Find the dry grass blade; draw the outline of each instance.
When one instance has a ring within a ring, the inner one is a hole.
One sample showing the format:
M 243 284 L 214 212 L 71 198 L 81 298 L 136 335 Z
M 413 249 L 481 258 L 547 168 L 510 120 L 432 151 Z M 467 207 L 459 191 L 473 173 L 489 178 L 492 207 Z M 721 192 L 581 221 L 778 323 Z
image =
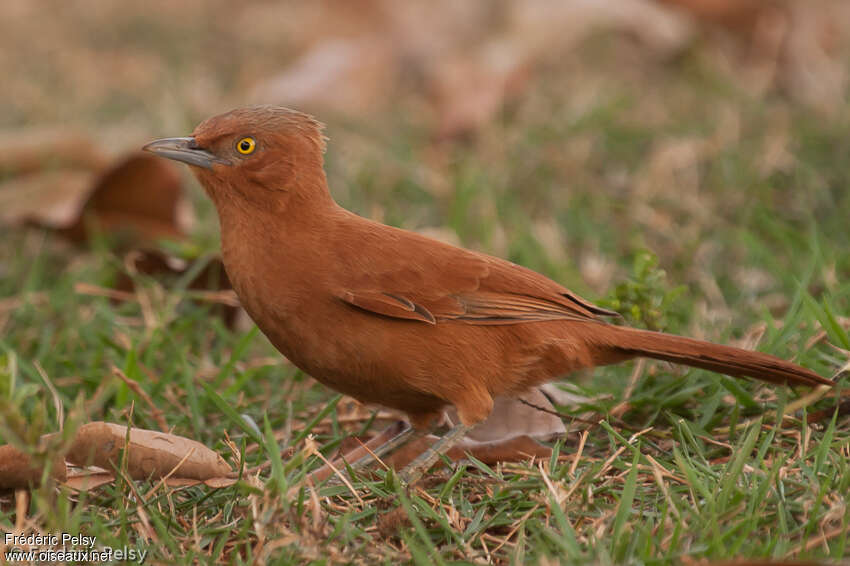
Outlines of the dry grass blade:
M 34 366 L 36 369 L 50 392 L 53 402 L 57 417 L 59 431 L 61 432 L 63 428 L 65 420 L 64 415 L 64 406 L 57 390 L 53 383 L 38 361 L 34 361 Z
M 361 506 L 365 505 L 363 500 L 354 488 L 346 476 L 337 469 L 318 449 L 312 437 L 308 437 L 305 441 L 306 442 L 308 451 L 313 455 L 317 456 L 333 473 L 349 490 L 353 496 L 357 499 Z
M 162 432 L 168 432 L 169 428 L 163 413 L 155 404 L 153 400 L 147 392 L 143 389 L 139 383 L 131 379 L 118 368 L 114 365 L 111 369 L 114 376 L 118 377 L 124 383 L 147 404 L 151 412 L 151 416 L 156 422 Z

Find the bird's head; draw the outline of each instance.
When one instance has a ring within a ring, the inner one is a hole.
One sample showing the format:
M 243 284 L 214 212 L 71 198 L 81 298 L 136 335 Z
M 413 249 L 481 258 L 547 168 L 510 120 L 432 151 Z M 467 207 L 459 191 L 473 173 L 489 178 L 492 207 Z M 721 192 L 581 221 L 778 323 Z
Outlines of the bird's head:
M 271 205 L 288 202 L 295 198 L 310 200 L 328 198 L 323 165 L 325 139 L 322 134 L 322 124 L 306 114 L 280 106 L 254 106 L 236 109 L 207 119 L 197 126 L 191 136 L 159 139 L 145 145 L 143 149 L 167 158 L 188 164 L 217 206 L 239 199 L 267 208 Z

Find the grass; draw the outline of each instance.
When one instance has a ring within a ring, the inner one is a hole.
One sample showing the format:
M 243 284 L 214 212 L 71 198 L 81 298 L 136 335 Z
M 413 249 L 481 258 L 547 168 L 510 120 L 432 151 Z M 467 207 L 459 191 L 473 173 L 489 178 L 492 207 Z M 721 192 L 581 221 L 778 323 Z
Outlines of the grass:
M 391 473 L 352 481 L 356 496 L 345 485 L 312 489 L 303 478 L 321 464 L 310 445 L 329 457 L 345 436 L 381 428 L 381 418 L 315 383 L 282 359 L 255 329 L 231 330 L 207 307 L 186 300 L 185 282 L 140 280 L 153 315 L 145 317 L 138 301 L 116 304 L 74 291 L 78 281 L 109 287 L 122 267 L 107 240 L 74 250 L 44 232 L 3 228 L 0 240 L 0 435 L 3 441 L 33 446 L 36 436 L 95 418 L 156 429 L 150 408 L 110 371 L 113 365 L 141 384 L 174 430 L 232 457 L 224 436 L 232 440 L 246 469 L 268 465 L 229 488 L 156 489 L 156 482 L 119 481 L 82 495 L 57 488 L 34 489 L 20 514 L 13 493 L 0 496 L 0 527 L 96 535 L 99 546 L 146 548 L 153 563 L 337 562 L 665 563 L 738 557 L 841 559 L 847 546 L 850 481 L 850 416 L 834 413 L 836 399 L 649 362 L 632 388 L 626 386 L 635 367 L 630 363 L 572 377 L 565 387 L 589 399 L 570 413 L 602 416 L 596 427 L 572 421 L 550 459 L 488 467 L 479 462 L 435 471 L 413 490 L 403 489 Z M 620 56 L 631 47 L 614 38 L 596 38 L 563 61 L 559 70 L 580 71 L 583 81 L 555 71 L 525 99 L 510 106 L 472 142 L 431 143 L 424 128 L 398 112 L 373 125 L 331 126 L 327 164 L 333 193 L 347 208 L 411 229 L 438 227 L 442 235 L 541 271 L 586 296 L 622 311 L 630 323 L 724 342 L 760 335 L 758 347 L 830 376 L 847 363 L 850 286 L 847 221 L 850 217 L 849 120 L 846 112 L 829 121 L 780 97 L 752 98 L 707 63 L 698 49 L 673 62 L 644 61 L 643 69 L 621 69 Z M 209 204 L 193 192 L 199 220 L 192 242 L 202 252 L 216 251 L 215 224 Z M 602 82 L 602 94 L 577 110 L 563 105 L 563 92 Z M 96 124 L 107 119 L 99 108 L 86 117 Z M 129 95 L 113 102 L 132 107 Z

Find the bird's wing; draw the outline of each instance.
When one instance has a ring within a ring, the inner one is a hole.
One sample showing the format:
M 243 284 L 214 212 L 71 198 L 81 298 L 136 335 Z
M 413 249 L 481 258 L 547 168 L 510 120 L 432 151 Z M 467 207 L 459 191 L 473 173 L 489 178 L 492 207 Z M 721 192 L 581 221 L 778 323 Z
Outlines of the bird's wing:
M 598 320 L 598 316 L 619 316 L 614 312 L 596 306 L 542 275 L 526 268 L 497 258 L 455 247 L 414 234 L 394 230 L 380 239 L 380 252 L 372 256 L 367 240 L 349 259 L 344 279 L 333 292 L 338 298 L 358 308 L 381 315 L 433 324 L 447 320 L 482 325 L 500 325 L 549 320 Z

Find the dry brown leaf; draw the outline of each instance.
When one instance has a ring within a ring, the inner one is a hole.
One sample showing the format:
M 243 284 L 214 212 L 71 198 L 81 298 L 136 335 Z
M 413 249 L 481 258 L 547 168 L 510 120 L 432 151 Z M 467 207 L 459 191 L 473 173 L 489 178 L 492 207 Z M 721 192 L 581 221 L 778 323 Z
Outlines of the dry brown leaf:
M 448 455 L 452 460 L 457 461 L 464 459 L 468 453 L 488 465 L 494 465 L 501 462 L 516 462 L 523 461 L 533 458 L 549 458 L 552 454 L 551 448 L 540 443 L 530 436 L 522 435 L 506 439 L 483 442 L 478 442 L 467 439 L 452 448 Z
M 90 171 L 78 170 L 58 170 L 17 177 L 0 184 L 0 224 L 19 225 L 30 223 L 53 229 L 72 225 L 80 215 L 83 203 L 91 191 L 94 176 Z
M 33 464 L 31 457 L 27 454 L 10 445 L 2 445 L 0 449 L 0 489 L 12 489 L 25 488 L 36 485 L 42 480 L 43 468 Z M 62 456 L 54 457 L 51 468 L 51 477 L 59 481 L 65 481 L 68 473 Z
M 0 223 L 15 225 L 28 224 L 51 229 L 76 243 L 87 241 L 93 228 L 121 237 L 126 242 L 150 242 L 165 238 L 178 239 L 184 236 L 181 179 L 174 165 L 157 157 L 139 152 L 127 155 L 106 168 L 94 157 L 87 161 L 80 156 L 56 154 L 53 161 L 47 160 L 35 150 L 24 147 L 17 152 L 18 166 L 11 162 L 0 164 L 12 171 L 23 171 L 27 174 L 14 176 L 0 185 Z M 58 150 L 68 150 L 72 143 L 63 141 Z M 69 160 L 74 166 L 55 167 Z
M 118 234 L 135 242 L 150 242 L 165 238 L 180 239 L 185 235 L 180 225 L 179 210 L 181 198 L 181 179 L 174 165 L 155 156 L 137 152 L 126 157 L 98 177 L 93 189 L 74 222 L 60 229 L 62 234 L 77 242 L 85 241 L 89 236 L 89 222 L 95 222 L 97 228 L 111 234 Z
M 82 470 L 70 474 L 63 484 L 64 485 L 76 491 L 88 491 L 115 481 L 115 477 L 111 473 L 103 471 L 99 471 Z M 206 480 L 191 479 L 175 477 L 170 477 L 165 480 L 165 485 L 172 488 L 185 487 L 189 487 L 203 484 L 212 489 L 220 489 L 232 486 L 239 481 L 235 478 L 225 477 L 210 478 Z
M 468 454 L 488 465 L 494 465 L 501 462 L 516 462 L 523 461 L 533 458 L 549 458 L 552 453 L 551 448 L 541 444 L 526 434 L 505 439 L 481 442 L 466 438 L 456 444 L 448 451 L 447 455 L 451 460 L 456 462 L 465 459 Z M 440 439 L 434 435 L 429 435 L 410 442 L 386 457 L 383 461 L 390 467 L 400 470 Z
M 197 441 L 174 435 L 155 431 L 133 428 L 129 433 L 127 459 L 127 473 L 134 479 L 162 478 L 171 475 L 175 477 L 203 480 L 225 476 L 232 470 L 221 456 Z M 66 457 L 69 462 L 79 466 L 93 465 L 109 470 L 121 465 L 121 451 L 125 448 L 126 426 L 102 422 L 93 422 L 81 426 Z
M 169 487 L 175 488 L 180 487 L 190 487 L 202 484 L 213 489 L 220 489 L 232 486 L 237 483 L 238 479 L 229 477 L 221 477 L 211 478 L 201 481 L 201 480 L 171 477 L 165 480 L 165 484 Z
M 164 480 L 165 484 L 169 487 L 175 488 L 186 487 L 191 487 L 202 484 L 201 480 L 181 477 L 169 477 Z
M 233 485 L 239 481 L 235 478 L 225 477 L 221 477 L 219 478 L 210 478 L 203 481 L 206 486 L 215 489 L 219 489 L 229 487 Z
M 566 429 L 561 418 L 556 415 L 548 413 L 524 403 L 513 397 L 495 397 L 492 411 L 486 420 L 473 428 L 467 435 L 468 439 L 484 442 L 491 441 L 503 441 L 516 437 L 527 436 L 543 440 L 547 440 L 566 433 Z M 546 396 L 538 389 L 533 389 L 518 397 L 533 405 L 554 412 L 555 408 Z M 446 411 L 449 420 L 453 423 L 458 422 L 456 411 L 452 408 Z
M 111 473 L 103 471 L 79 470 L 69 474 L 63 485 L 75 490 L 76 491 L 88 491 L 113 482 L 115 478 Z

